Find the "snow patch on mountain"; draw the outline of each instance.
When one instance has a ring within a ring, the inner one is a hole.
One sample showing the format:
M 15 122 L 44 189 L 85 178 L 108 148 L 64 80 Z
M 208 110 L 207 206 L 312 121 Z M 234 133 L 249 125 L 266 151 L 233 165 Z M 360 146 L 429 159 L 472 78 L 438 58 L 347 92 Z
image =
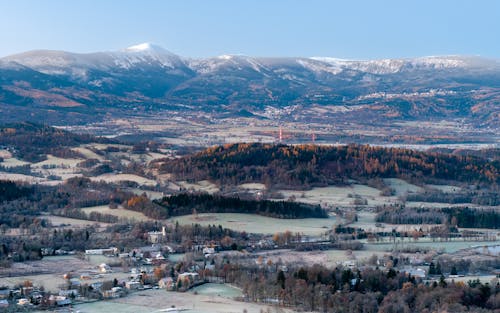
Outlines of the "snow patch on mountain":
M 457 56 L 445 56 L 441 57 L 437 56 L 432 56 L 430 57 L 426 57 L 410 59 L 391 59 L 369 60 L 352 60 L 324 57 L 312 57 L 308 59 L 318 61 L 341 70 L 355 70 L 373 74 L 392 74 L 405 71 L 429 69 L 442 69 L 465 68 L 472 65 L 472 58 L 469 58 Z M 317 68 L 327 71 L 327 66 Z
M 158 65 L 164 68 L 173 69 L 178 65 L 182 65 L 182 61 L 178 56 L 159 46 L 149 43 L 143 43 L 137 45 L 131 46 L 119 52 L 112 52 L 108 54 L 113 58 L 114 64 L 120 68 L 129 69 L 140 64 Z
M 264 75 L 264 76 L 268 76 L 267 71 L 269 71 L 268 67 L 259 62 L 259 59 L 246 56 L 242 55 L 223 55 L 215 57 L 204 59 L 192 59 L 188 61 L 188 66 L 195 71 L 201 74 L 205 74 L 210 73 L 225 67 L 241 70 L 245 68 L 250 67 L 255 71 Z
M 344 69 L 343 63 L 335 62 L 329 62 L 331 61 L 326 62 L 318 59 L 324 59 L 322 58 L 315 59 L 314 57 L 309 59 L 297 59 L 297 62 L 305 68 L 317 73 L 326 72 L 331 74 L 336 75 L 340 74 Z

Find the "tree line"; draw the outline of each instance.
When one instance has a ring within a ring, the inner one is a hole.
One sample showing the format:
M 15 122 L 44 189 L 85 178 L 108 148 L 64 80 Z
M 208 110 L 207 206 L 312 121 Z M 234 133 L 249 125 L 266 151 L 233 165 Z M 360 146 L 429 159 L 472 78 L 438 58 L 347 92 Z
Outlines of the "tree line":
M 381 222 L 393 224 L 448 224 L 452 226 L 456 226 L 466 228 L 479 228 L 500 229 L 500 212 L 494 209 L 477 209 L 466 207 L 430 208 L 410 208 L 402 206 L 396 207 L 388 207 L 380 208 L 375 218 L 376 222 Z
M 328 218 L 327 212 L 318 205 L 313 205 L 287 201 L 251 200 L 240 199 L 239 197 L 230 197 L 219 195 L 214 195 L 203 193 L 182 193 L 163 198 L 154 202 L 165 208 L 168 216 L 175 216 L 192 214 L 194 210 L 199 213 L 242 213 L 255 214 L 278 218 L 287 218 L 291 219 L 298 218 Z

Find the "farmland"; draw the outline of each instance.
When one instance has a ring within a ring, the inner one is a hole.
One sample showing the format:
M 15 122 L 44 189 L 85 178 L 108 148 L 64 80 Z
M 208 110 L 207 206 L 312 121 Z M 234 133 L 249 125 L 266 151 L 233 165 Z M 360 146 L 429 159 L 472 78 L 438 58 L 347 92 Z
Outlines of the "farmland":
M 290 231 L 294 233 L 302 233 L 306 235 L 313 235 L 318 236 L 324 233 L 335 225 L 336 219 L 332 216 L 327 219 L 320 219 L 314 218 L 286 220 L 249 214 L 231 213 L 202 213 L 204 214 L 190 215 L 170 219 L 172 223 L 178 222 L 181 224 L 192 224 L 197 223 L 203 225 L 220 225 L 223 227 L 243 231 L 250 233 L 273 234 L 277 232 L 281 232 Z
M 409 267 L 417 266 L 428 272 L 431 262 L 442 266 L 444 275 L 449 276 L 454 265 L 460 274 L 486 281 L 497 267 L 495 255 L 500 235 L 493 222 L 500 207 L 496 195 L 495 163 L 473 158 L 478 170 L 468 168 L 459 157 L 398 149 L 394 150 L 363 146 L 301 146 L 243 144 L 214 147 L 197 153 L 197 148 L 173 147 L 163 142 L 107 142 L 103 139 L 79 138 L 57 130 L 58 136 L 73 138 L 78 143 L 64 147 L 35 146 L 0 150 L 0 177 L 15 182 L 2 182 L 1 188 L 5 188 L 1 225 L 4 247 L 0 252 L 0 259 L 5 267 L 0 274 L 2 281 L 12 289 L 27 284 L 53 293 L 76 288 L 86 301 L 106 297 L 110 300 L 79 304 L 75 307 L 82 312 L 103 312 L 111 310 L 127 312 L 153 312 L 175 307 L 195 312 L 259 312 L 267 307 L 256 302 L 277 303 L 276 284 L 278 272 L 290 282 L 302 275 L 300 270 L 315 271 L 323 265 L 329 271 L 363 271 L 363 275 L 394 270 L 400 276 Z M 434 177 L 421 176 L 421 172 L 438 164 L 456 171 L 453 181 L 435 176 L 445 169 L 434 169 Z M 296 304 L 288 298 L 281 302 L 289 301 L 291 310 L 310 310 L 314 303 Z M 329 160 L 332 152 L 352 156 L 353 166 L 347 158 L 335 163 Z M 406 169 L 389 172 L 394 157 Z M 473 218 L 475 223 L 463 228 L 464 216 Z M 413 173 L 408 159 L 423 168 Z M 368 162 L 360 163 L 356 153 L 366 154 Z M 260 288 L 267 288 L 270 298 L 256 292 Z M 254 302 L 240 302 L 232 298 L 241 296 Z M 270 161 L 256 164 L 261 156 L 270 157 Z M 264 286 L 258 285 L 262 278 L 274 283 Z M 409 218 L 426 218 L 426 222 L 414 222 Z M 284 288 L 282 292 L 296 292 L 293 286 Z M 379 177 L 371 171 L 388 171 Z M 215 169 L 206 166 L 219 161 Z M 440 278 L 428 274 L 430 281 Z M 325 157 L 321 164 L 316 157 Z M 306 279 L 298 284 L 312 283 Z

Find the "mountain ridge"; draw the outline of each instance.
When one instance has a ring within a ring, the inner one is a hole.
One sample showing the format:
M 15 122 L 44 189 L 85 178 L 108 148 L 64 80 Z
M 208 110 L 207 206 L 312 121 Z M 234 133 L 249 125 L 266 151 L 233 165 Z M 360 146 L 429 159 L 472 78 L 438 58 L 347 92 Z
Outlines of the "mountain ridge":
M 500 127 L 500 61 L 474 56 L 435 56 L 403 59 L 349 60 L 326 57 L 255 57 L 240 55 L 225 55 L 208 58 L 185 58 L 153 44 L 144 43 L 118 51 L 87 53 L 75 53 L 51 50 L 35 50 L 0 58 L 0 103 L 11 106 L 11 113 L 20 106 L 47 110 L 52 109 L 68 111 L 70 107 L 79 109 L 78 114 L 102 115 L 112 110 L 168 110 L 180 108 L 212 113 L 219 116 L 237 116 L 242 111 L 261 116 L 270 108 L 287 112 L 278 114 L 281 119 L 313 120 L 311 109 L 318 106 L 337 112 L 340 105 L 346 107 L 341 116 L 361 120 L 366 119 L 367 123 L 380 122 L 384 119 L 397 120 L 463 119 L 477 127 Z M 292 113 L 287 108 L 295 108 Z

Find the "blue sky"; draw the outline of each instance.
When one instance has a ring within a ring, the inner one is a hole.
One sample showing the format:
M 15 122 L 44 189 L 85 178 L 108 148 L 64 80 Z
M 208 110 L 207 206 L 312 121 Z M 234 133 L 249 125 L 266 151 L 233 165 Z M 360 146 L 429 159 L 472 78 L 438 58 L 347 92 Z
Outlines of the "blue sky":
M 492 0 L 348 0 L 344 1 L 296 0 L 198 0 L 135 0 L 0 0 L 0 56 L 36 49 L 50 49 L 83 52 L 118 50 L 141 42 L 152 42 L 178 54 L 190 57 L 202 57 L 226 54 L 243 54 L 255 56 L 326 56 L 359 59 L 387 58 L 453 54 L 472 55 L 500 58 L 500 1 Z

